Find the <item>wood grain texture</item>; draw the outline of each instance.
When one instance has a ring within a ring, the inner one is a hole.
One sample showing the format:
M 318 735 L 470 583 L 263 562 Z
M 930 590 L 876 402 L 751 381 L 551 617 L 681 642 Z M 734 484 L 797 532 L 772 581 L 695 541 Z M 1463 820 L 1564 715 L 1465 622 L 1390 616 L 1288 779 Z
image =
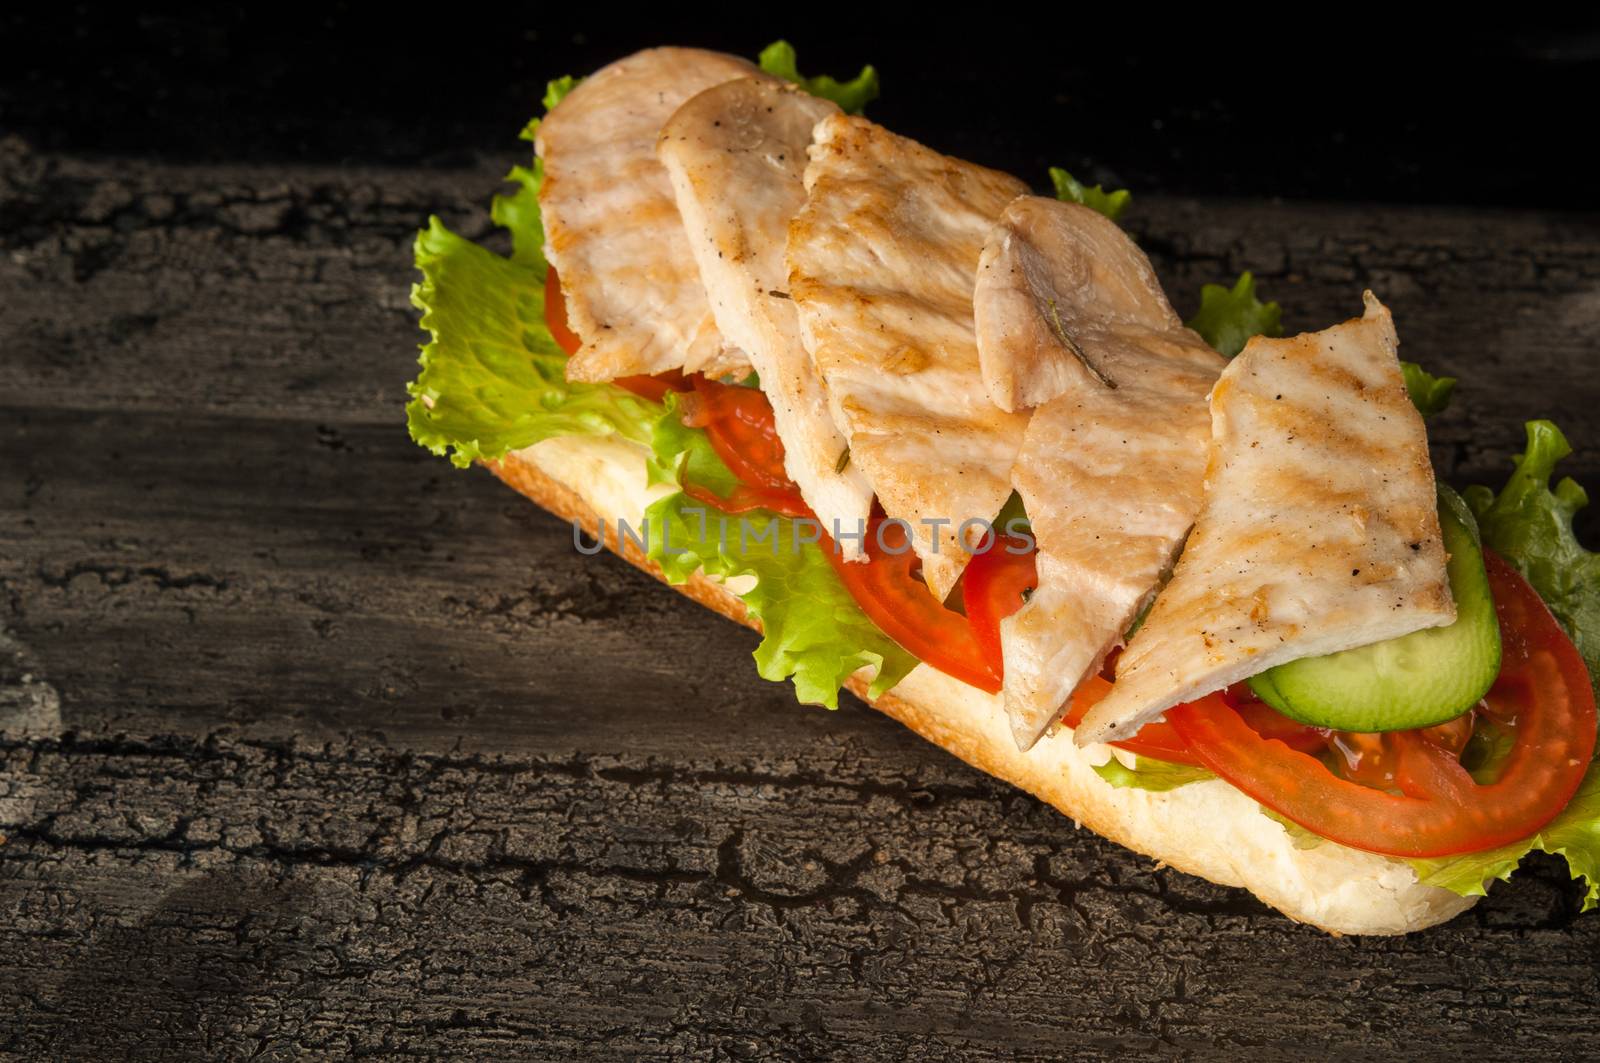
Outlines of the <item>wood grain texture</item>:
M 951 759 L 851 699 L 837 714 L 798 707 L 749 664 L 754 637 L 610 557 L 578 556 L 569 530 L 478 471 L 457 472 L 407 440 L 400 408 L 419 336 L 407 300 L 410 236 L 429 211 L 476 237 L 497 172 L 187 168 L 42 156 L 0 140 L 0 780 L 0 1054 L 21 1058 L 293 1058 L 312 1053 L 511 1058 L 1037 1059 L 1125 1054 L 1499 1058 L 1588 1056 L 1600 1027 L 1600 916 L 1581 917 L 1561 865 L 1545 859 L 1448 926 L 1400 940 L 1332 939 L 1269 913 L 1246 895 L 1158 869 Z M 1201 284 L 1251 267 L 1297 329 L 1356 314 L 1367 284 L 1394 308 L 1405 356 L 1464 379 L 1457 406 L 1432 426 L 1437 462 L 1458 483 L 1501 476 L 1527 416 L 1552 415 L 1581 449 L 1572 473 L 1600 487 L 1600 222 L 1591 217 L 1141 199 L 1130 221 L 1184 313 Z

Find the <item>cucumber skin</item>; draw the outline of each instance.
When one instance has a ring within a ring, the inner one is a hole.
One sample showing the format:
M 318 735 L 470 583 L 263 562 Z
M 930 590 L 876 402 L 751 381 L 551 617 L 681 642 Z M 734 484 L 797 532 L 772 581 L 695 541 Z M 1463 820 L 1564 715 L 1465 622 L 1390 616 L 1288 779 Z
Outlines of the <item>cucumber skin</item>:
M 1459 495 L 1443 484 L 1438 487 L 1441 527 L 1450 556 L 1448 575 L 1458 614 L 1456 622 L 1443 628 L 1429 629 L 1377 644 L 1323 657 L 1288 662 L 1248 680 L 1253 692 L 1280 713 L 1312 726 L 1366 733 L 1421 728 L 1446 722 L 1471 709 L 1491 687 L 1499 671 L 1501 652 L 1498 624 L 1487 580 L 1476 522 Z M 1382 659 L 1408 649 L 1400 644 L 1412 639 L 1411 649 L 1447 640 L 1450 654 L 1429 654 L 1437 667 L 1424 675 L 1393 673 L 1362 680 L 1356 671 L 1380 667 Z M 1397 687 L 1429 696 L 1423 703 L 1397 708 L 1393 701 L 1363 704 L 1361 694 L 1377 694 Z M 1329 681 L 1329 662 L 1337 658 L 1347 681 Z M 1331 693 L 1340 700 L 1323 700 Z
M 1291 715 L 1289 703 L 1278 690 L 1272 678 L 1272 670 L 1249 678 L 1247 682 L 1254 694 L 1278 712 L 1299 719 Z

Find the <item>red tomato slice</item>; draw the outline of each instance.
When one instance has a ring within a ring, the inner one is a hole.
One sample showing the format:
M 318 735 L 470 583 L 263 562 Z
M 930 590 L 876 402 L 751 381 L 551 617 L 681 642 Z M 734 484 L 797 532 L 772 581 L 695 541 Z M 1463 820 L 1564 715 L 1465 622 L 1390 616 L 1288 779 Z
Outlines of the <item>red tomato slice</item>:
M 971 559 L 963 577 L 964 604 L 973 635 L 992 670 L 1004 677 L 999 622 L 1021 607 L 1024 592 L 1037 586 L 1036 552 L 1012 553 L 1027 541 L 1014 537 L 1003 537 L 997 545 Z M 1147 723 L 1135 736 L 1113 744 L 1142 756 L 1199 767 L 1200 762 L 1179 733 L 1167 722 Z M 1265 736 L 1286 738 L 1297 748 L 1320 749 L 1325 741 L 1321 733 L 1280 715 L 1258 700 L 1249 708 L 1240 711 L 1250 713 L 1251 723 Z M 1069 726 L 1076 726 L 1090 707 L 1102 699 L 1111 690 L 1111 683 L 1097 674 L 1079 685 L 1063 721 Z
M 988 550 L 973 554 L 962 577 L 964 607 L 975 639 L 994 672 L 1003 676 L 1003 658 L 1000 631 L 1001 621 L 1016 612 L 1038 583 L 1035 551 L 1025 539 L 1007 535 L 994 540 L 991 535 Z
M 654 376 L 644 375 L 635 375 L 616 378 L 613 383 L 640 396 L 655 402 L 661 402 L 668 392 L 686 393 L 692 390 L 692 382 L 679 370 L 673 369 Z
M 1003 677 L 1004 671 L 999 622 L 1021 608 L 1024 592 L 1037 586 L 1036 552 L 1031 550 L 1021 554 L 1010 552 L 1023 546 L 1027 540 L 1007 536 L 986 552 L 973 555 L 963 576 L 964 604 L 973 635 L 994 673 Z M 1135 736 L 1113 744 L 1142 756 L 1199 767 L 1200 762 L 1179 733 L 1167 722 L 1147 723 Z M 1282 716 L 1257 700 L 1249 711 L 1254 726 L 1268 736 L 1288 738 L 1297 748 L 1320 749 L 1324 740 L 1321 733 Z M 1111 690 L 1111 683 L 1098 674 L 1078 685 L 1063 722 L 1075 727 L 1090 707 L 1102 699 Z
M 799 492 L 785 470 L 783 445 L 778 436 L 770 403 L 765 394 L 756 388 L 725 384 L 698 376 L 693 379 L 693 394 L 682 401 L 684 424 L 705 429 L 713 447 L 734 474 L 749 486 Z
M 1420 731 L 1394 733 L 1386 737 L 1384 774 L 1397 792 L 1374 789 L 1334 774 L 1320 760 L 1256 733 L 1224 698 L 1216 695 L 1169 711 L 1168 718 L 1205 766 L 1263 805 L 1323 837 L 1363 850 L 1408 857 L 1436 857 L 1483 850 L 1525 839 L 1543 827 L 1566 806 L 1588 770 L 1596 742 L 1596 703 L 1583 660 L 1535 591 L 1502 559 L 1485 549 L 1486 567 L 1502 632 L 1503 669 L 1486 699 L 1485 713 L 1515 726 L 1515 743 L 1496 781 L 1478 785 L 1460 764 L 1454 751 Z
M 858 605 L 893 640 L 931 667 L 991 693 L 999 690 L 999 672 L 984 657 L 966 617 L 940 603 L 917 576 L 921 562 L 911 550 L 904 526 L 896 522 L 874 522 L 866 534 L 866 562 L 845 562 L 825 532 L 819 543 Z M 760 390 L 695 377 L 693 393 L 683 401 L 685 425 L 704 428 L 713 448 L 742 484 L 725 499 L 697 484 L 683 483 L 685 494 L 730 514 L 762 508 L 790 516 L 815 517 L 784 469 L 784 450 L 776 430 L 769 401 Z
M 1201 766 L 1200 762 L 1171 724 L 1163 721 L 1147 722 L 1134 736 L 1111 744 L 1136 754 L 1174 763 Z M 1090 708 L 1108 695 L 1113 685 L 1101 675 L 1094 675 L 1083 681 L 1075 692 L 1063 722 L 1070 727 L 1076 727 Z
M 683 484 L 690 496 L 729 513 L 738 513 L 761 507 L 788 516 L 814 516 L 794 483 L 785 472 L 783 446 L 777 434 L 769 401 L 759 389 L 722 383 L 697 376 L 692 381 L 693 391 L 682 399 L 684 425 L 704 429 L 713 449 L 743 485 L 724 499 L 697 485 Z
M 582 345 L 581 340 L 569 327 L 563 294 L 556 270 L 551 266 L 547 271 L 545 282 L 545 312 L 546 322 L 556 343 L 569 355 L 575 354 Z
M 575 354 L 582 345 L 580 338 L 572 331 L 568 323 L 564 297 L 556 270 L 552 267 L 547 270 L 545 282 L 545 310 L 546 322 L 557 345 L 569 355 Z M 687 391 L 691 388 L 680 370 L 671 370 L 656 376 L 639 375 L 617 378 L 613 383 L 652 401 L 660 402 L 668 391 Z
M 718 496 L 707 488 L 688 480 L 682 480 L 680 485 L 686 495 L 725 513 L 736 514 L 762 509 L 790 517 L 814 517 L 813 511 L 796 492 L 755 488 L 740 483 L 728 496 Z
M 1321 753 L 1327 746 L 1333 733 L 1325 729 L 1313 727 L 1283 715 L 1258 698 L 1244 681 L 1221 692 L 1221 696 L 1232 706 L 1253 730 L 1264 739 L 1276 739 L 1297 750 L 1308 753 Z
M 951 676 L 989 693 L 1000 691 L 1000 673 L 985 656 L 966 617 L 942 604 L 917 576 L 921 567 L 902 522 L 873 520 L 865 537 L 866 562 L 846 562 L 825 534 L 821 545 L 854 599 L 885 634 L 922 661 Z

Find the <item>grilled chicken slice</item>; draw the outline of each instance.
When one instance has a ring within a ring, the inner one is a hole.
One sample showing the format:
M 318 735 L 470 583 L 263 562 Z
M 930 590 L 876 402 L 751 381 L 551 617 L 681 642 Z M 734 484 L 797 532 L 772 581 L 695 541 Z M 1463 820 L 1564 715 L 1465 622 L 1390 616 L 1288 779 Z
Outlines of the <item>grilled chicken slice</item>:
M 833 420 L 822 383 L 801 340 L 795 304 L 789 296 L 785 249 L 789 224 L 806 200 L 803 178 L 812 131 L 818 121 L 839 110 L 833 103 L 767 79 L 745 78 L 705 90 L 680 107 L 664 127 L 657 151 L 671 178 L 676 200 L 718 329 L 726 339 L 746 352 L 772 405 L 777 432 L 784 445 L 786 470 L 826 529 L 858 531 L 869 517 L 872 490 L 858 467 L 845 461 L 848 445 Z M 844 536 L 838 540 L 847 557 L 861 558 L 861 540 Z
M 1125 737 L 1166 709 L 1291 660 L 1331 653 L 1450 623 L 1454 618 L 1424 425 L 1408 398 L 1396 352 L 1398 341 L 1389 311 L 1368 291 L 1364 316 L 1316 333 L 1285 339 L 1255 338 L 1223 372 L 1211 394 L 1212 442 L 1203 507 L 1171 580 L 1119 661 L 1113 692 L 1089 712 L 1074 735 L 1079 745 Z
M 539 199 L 545 227 L 545 255 L 561 276 L 570 326 L 584 343 L 568 364 L 567 375 L 572 380 L 601 381 L 632 374 L 653 374 L 677 367 L 719 373 L 742 369 L 746 359 L 726 344 L 715 325 L 656 145 L 663 124 L 684 101 L 707 87 L 760 73 L 752 64 L 732 56 L 697 49 L 659 48 L 639 52 L 604 68 L 575 87 L 539 126 L 535 146 L 546 167 Z
M 977 338 L 984 377 L 997 404 L 1009 409 L 1036 404 L 1011 479 L 1025 504 L 1038 545 L 1038 586 L 1027 602 L 1001 625 L 1006 709 L 1018 747 L 1026 751 L 1061 715 L 1063 705 L 1084 678 L 1097 672 L 1169 571 L 1200 506 L 1210 429 L 1206 396 L 1225 362 L 1177 318 L 1146 257 L 1115 223 L 1088 208 L 1032 196 L 1011 203 L 991 233 L 980 261 L 974 298 Z
M 1009 471 L 1022 439 L 1027 418 L 997 409 L 984 390 L 973 330 L 972 294 L 977 265 L 987 231 L 1009 202 L 1027 189 L 1008 175 L 945 156 L 860 118 L 835 114 L 818 124 L 804 179 L 809 198 L 789 229 L 788 244 L 789 289 L 798 309 L 803 339 L 826 386 L 835 420 L 850 443 L 850 462 L 864 473 L 888 516 L 906 521 L 928 585 L 941 600 L 950 590 L 970 556 L 958 537 L 963 521 L 993 519 L 1011 491 Z M 968 539 L 980 537 L 981 529 L 971 524 Z

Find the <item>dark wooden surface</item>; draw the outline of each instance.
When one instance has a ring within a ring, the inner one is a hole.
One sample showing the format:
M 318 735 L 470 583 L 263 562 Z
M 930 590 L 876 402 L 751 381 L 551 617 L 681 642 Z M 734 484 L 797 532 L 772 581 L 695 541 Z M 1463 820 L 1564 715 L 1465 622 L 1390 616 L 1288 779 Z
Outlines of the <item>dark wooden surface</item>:
M 458 472 L 408 442 L 400 408 L 419 336 L 407 298 L 410 236 L 430 210 L 476 235 L 497 173 L 159 165 L 46 157 L 0 140 L 0 834 L 0 1053 L 16 1058 L 289 1058 L 320 1052 L 491 1058 L 692 1058 L 999 1059 L 1116 1055 L 1592 1058 L 1600 1024 L 1600 915 L 1581 916 L 1561 866 L 1544 860 L 1449 926 L 1400 940 L 1335 939 L 1288 923 L 1243 894 L 1157 868 L 947 756 L 853 701 L 834 714 L 802 707 L 753 674 L 752 637 L 613 559 L 577 556 L 566 528 L 477 472 Z M 1200 284 L 1252 267 L 1298 329 L 1353 315 L 1368 284 L 1394 307 L 1406 355 L 1464 378 L 1457 407 L 1434 426 L 1440 468 L 1457 481 L 1501 476 L 1527 416 L 1554 416 L 1583 449 L 1572 470 L 1600 488 L 1600 222 L 1590 217 L 1141 198 L 1132 222 L 1186 313 Z

